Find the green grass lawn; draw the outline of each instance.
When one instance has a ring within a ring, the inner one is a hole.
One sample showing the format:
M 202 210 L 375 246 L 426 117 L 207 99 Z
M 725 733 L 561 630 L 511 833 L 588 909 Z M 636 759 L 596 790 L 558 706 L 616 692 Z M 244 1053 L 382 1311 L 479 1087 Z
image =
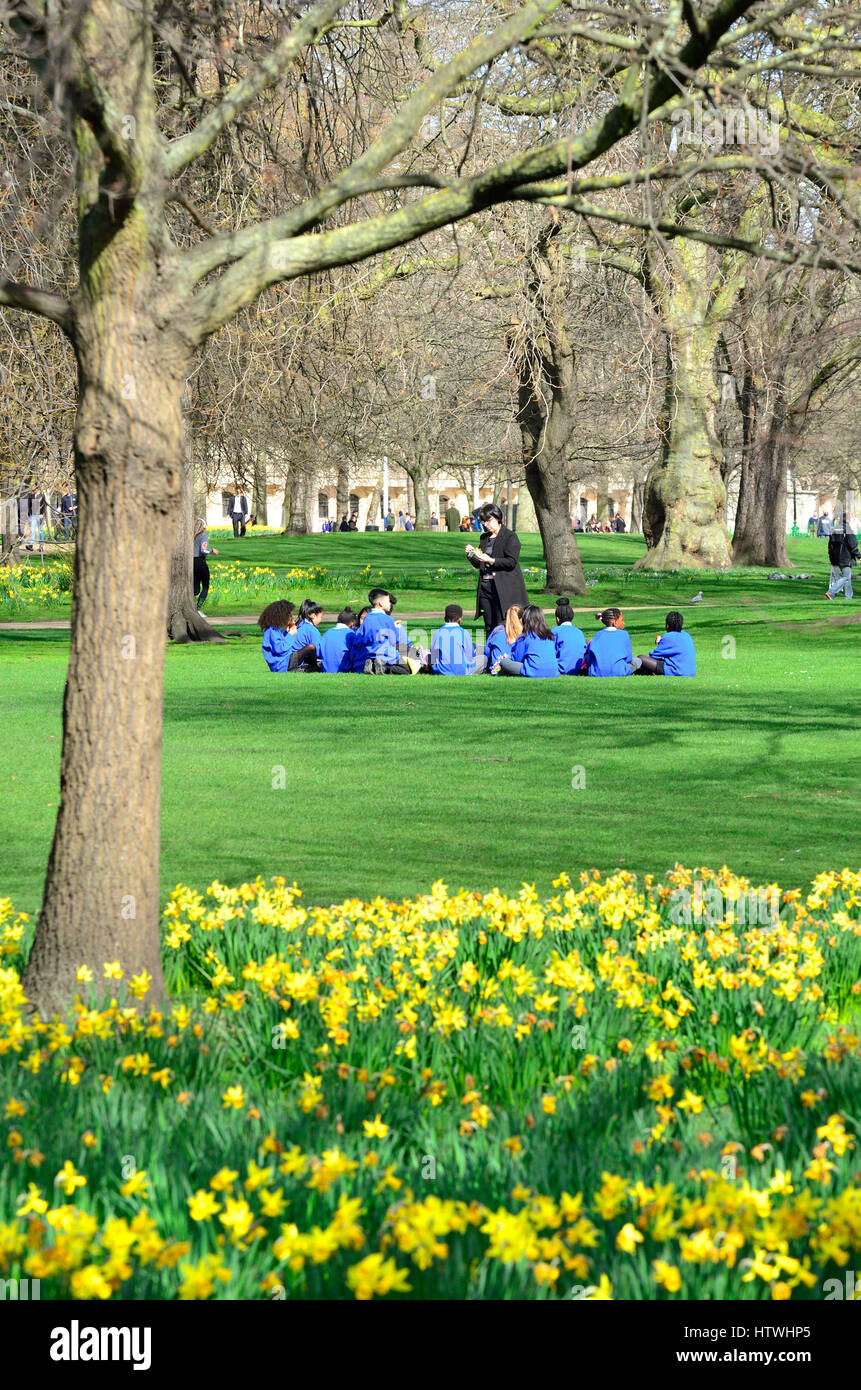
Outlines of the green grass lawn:
M 758 881 L 798 886 L 824 868 L 857 863 L 856 808 L 861 759 L 857 734 L 857 675 L 861 635 L 853 605 L 823 603 L 819 586 L 754 579 L 732 585 L 728 576 L 702 576 L 697 583 L 713 602 L 684 610 L 698 651 L 699 675 L 695 681 L 661 679 L 524 681 L 270 675 L 261 659 L 259 638 L 250 631 L 225 646 L 169 648 L 166 667 L 162 880 L 165 893 L 180 880 L 195 886 L 281 873 L 298 880 L 310 902 L 415 893 L 439 877 L 455 887 L 516 889 L 524 879 L 546 894 L 557 871 L 590 868 L 662 872 L 674 863 L 728 865 Z M 69 643 L 63 631 L 0 632 L 0 719 L 6 735 L 0 786 L 1 893 L 32 913 L 38 905 L 58 796 L 61 702 Z M 650 650 L 662 615 L 629 612 L 634 651 Z M 355 539 L 334 536 L 305 542 L 310 551 Z M 611 538 L 607 553 L 634 547 L 631 538 Z M 572 768 L 585 768 L 585 789 L 572 789 Z M 367 537 L 378 547 L 414 537 Z M 283 767 L 286 787 L 273 789 Z
M 299 600 L 310 591 L 331 612 L 350 602 L 361 605 L 374 583 L 397 590 L 400 612 L 439 611 L 450 601 L 461 602 L 467 612 L 474 611 L 475 574 L 464 557 L 467 534 L 419 533 L 359 533 L 288 537 L 268 532 L 235 540 L 231 534 L 212 533 L 212 542 L 220 552 L 211 559 L 212 584 L 205 611 L 212 618 L 257 612 L 276 595 Z M 596 607 L 613 603 L 677 605 L 702 589 L 705 603 L 757 598 L 771 604 L 778 589 L 791 589 L 793 604 L 802 598 L 819 601 L 828 578 L 827 543 L 803 538 L 788 541 L 790 561 L 797 571 L 811 574 L 810 580 L 772 581 L 768 571 L 732 570 L 722 573 L 664 574 L 633 572 L 632 565 L 646 550 L 642 536 L 589 535 L 578 538 L 587 580 L 595 581 L 582 605 Z M 553 596 L 541 596 L 543 553 L 538 535 L 522 535 L 521 559 L 529 588 L 546 606 Z M 49 606 L 30 603 L 18 612 L 7 608 L 0 592 L 0 620 L 69 618 L 69 597 Z M 328 571 L 321 585 L 287 577 L 291 569 L 308 570 L 315 566 Z M 68 557 L 48 556 L 44 565 L 68 564 Z M 262 582 L 257 569 L 273 572 Z

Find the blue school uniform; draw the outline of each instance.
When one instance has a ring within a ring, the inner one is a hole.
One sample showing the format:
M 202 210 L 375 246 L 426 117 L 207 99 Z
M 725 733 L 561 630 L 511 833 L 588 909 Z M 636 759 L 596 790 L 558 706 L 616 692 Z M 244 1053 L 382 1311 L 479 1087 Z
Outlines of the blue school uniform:
M 460 676 L 473 674 L 475 669 L 475 649 L 470 635 L 458 622 L 451 622 L 443 625 L 433 633 L 431 645 L 431 665 L 435 674 Z
M 292 644 L 294 639 L 289 633 L 281 629 L 269 626 L 263 633 L 262 644 L 262 652 L 271 672 L 286 672 L 288 668 L 289 658 L 294 649 Z
M 487 639 L 484 650 L 487 661 L 487 668 L 490 669 L 504 657 L 511 657 L 511 648 L 506 635 L 504 625 L 500 624 L 492 630 Z
M 387 665 L 397 664 L 400 658 L 397 647 L 398 635 L 393 616 L 380 609 L 373 609 L 365 617 L 362 629 L 363 641 L 367 658 L 376 659 Z
M 351 648 L 354 631 L 345 624 L 336 624 L 324 633 L 321 640 L 321 659 L 323 671 L 328 673 L 349 672 L 352 668 L 352 659 Z
M 650 654 L 654 658 L 661 658 L 664 663 L 663 675 L 692 677 L 696 675 L 696 663 L 694 643 L 689 633 L 683 630 L 676 632 L 665 632 L 661 637 L 656 647 Z
M 554 642 L 552 638 L 542 639 L 533 634 L 522 634 L 512 645 L 511 656 L 513 660 L 521 662 L 523 667 L 520 675 L 534 677 L 557 677 L 559 673 Z
M 350 669 L 355 673 L 362 673 L 367 656 L 367 649 L 365 635 L 364 620 L 353 633 L 348 652 L 350 663 Z
M 554 641 L 559 674 L 574 674 L 582 663 L 585 650 L 586 642 L 584 633 L 570 622 L 565 622 L 556 626 L 554 630 Z
M 294 651 L 310 644 L 314 646 L 317 657 L 322 657 L 322 639 L 319 629 L 310 619 L 306 619 L 298 625 L 296 636 L 296 644 Z
M 630 674 L 633 655 L 630 636 L 626 630 L 613 627 L 604 627 L 594 634 L 587 646 L 585 656 L 587 675 L 604 677 L 625 676 Z

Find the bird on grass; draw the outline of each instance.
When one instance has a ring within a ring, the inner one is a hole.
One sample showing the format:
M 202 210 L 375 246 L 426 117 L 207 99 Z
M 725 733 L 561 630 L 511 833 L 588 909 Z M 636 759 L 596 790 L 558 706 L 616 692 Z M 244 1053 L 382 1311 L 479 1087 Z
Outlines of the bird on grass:
M 697 603 L 703 601 L 703 592 L 699 590 L 698 594 L 691 598 L 689 602 L 693 603 Z

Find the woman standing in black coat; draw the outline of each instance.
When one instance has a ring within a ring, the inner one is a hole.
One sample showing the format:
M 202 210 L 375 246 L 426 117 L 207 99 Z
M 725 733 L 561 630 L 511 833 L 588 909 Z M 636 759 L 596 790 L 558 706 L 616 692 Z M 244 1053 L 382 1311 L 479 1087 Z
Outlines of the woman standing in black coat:
M 469 544 L 465 549 L 469 561 L 479 572 L 475 618 L 483 617 L 487 636 L 503 621 L 510 606 L 526 606 L 529 601 L 522 572 L 519 564 L 520 542 L 515 532 L 504 526 L 502 510 L 495 503 L 487 503 L 477 511 L 477 517 L 484 527 L 479 550 Z

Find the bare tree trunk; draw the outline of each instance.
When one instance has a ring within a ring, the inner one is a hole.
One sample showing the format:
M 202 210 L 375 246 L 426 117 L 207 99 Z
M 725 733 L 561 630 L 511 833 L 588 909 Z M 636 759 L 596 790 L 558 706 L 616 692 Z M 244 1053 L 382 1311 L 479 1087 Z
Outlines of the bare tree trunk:
M 738 501 L 733 539 L 733 561 L 739 565 L 782 567 L 789 564 L 786 546 L 787 471 L 786 460 L 789 437 L 784 412 L 783 383 L 781 379 L 777 384 L 777 404 L 764 421 L 753 410 L 742 459 Z
M 302 466 L 293 466 L 290 471 L 289 481 L 290 511 L 287 533 L 291 535 L 308 535 L 311 531 L 309 512 L 309 496 L 312 480 L 307 471 Z
M 408 498 L 410 485 L 413 491 L 415 511 L 414 510 L 416 530 L 430 530 L 429 484 L 432 470 L 423 462 L 414 461 L 409 466 L 405 465 L 408 481 Z
M 731 566 L 730 541 L 725 522 L 726 488 L 722 471 L 723 458 L 716 427 L 717 389 L 714 368 L 715 351 L 722 324 L 720 314 L 710 315 L 709 247 L 691 240 L 674 249 L 680 264 L 672 279 L 654 298 L 660 308 L 667 338 L 667 387 L 661 457 L 649 472 L 644 491 L 643 528 L 649 549 L 634 567 L 655 569 L 724 568 Z
M 567 449 L 573 427 L 573 413 L 576 393 L 574 353 L 564 320 L 564 293 L 559 263 L 558 217 L 551 214 L 529 256 L 531 276 L 527 291 L 536 317 L 536 329 L 519 358 L 518 409 L 526 487 L 519 490 L 519 499 L 528 488 L 542 540 L 547 573 L 546 591 L 562 595 L 587 593 L 575 531 L 570 524 Z M 518 502 L 517 530 L 525 530 Z
M 338 467 L 336 490 L 336 519 L 338 523 L 349 511 L 349 473 L 347 468 L 342 465 Z
M 596 503 L 596 519 L 600 522 L 609 521 L 609 481 L 608 476 L 605 474 L 599 477 L 596 489 L 597 494 Z
M 366 524 L 379 524 L 380 505 L 382 490 L 382 473 L 380 473 L 373 490 L 368 500 L 368 507 L 366 515 Z
M 642 533 L 645 480 L 642 476 L 638 476 L 633 480 L 631 503 L 631 532 L 635 534 Z
M 174 533 L 170 564 L 167 622 L 167 632 L 171 640 L 180 643 L 203 641 L 225 642 L 224 638 L 214 630 L 197 608 L 193 590 L 193 551 L 195 520 L 193 501 L 194 471 L 188 412 L 184 407 L 182 436 L 183 452 L 177 461 L 181 474 L 181 488 L 174 515 Z M 183 393 L 183 407 L 188 405 L 187 388 Z
M 252 511 L 260 525 L 268 525 L 268 487 L 267 466 L 265 458 L 259 451 L 255 454 L 253 471 Z
M 152 330 L 137 337 L 138 359 L 130 368 L 135 349 L 124 304 L 111 322 L 111 307 L 101 301 L 90 323 L 79 330 L 80 399 L 75 438 L 76 474 L 80 523 L 76 551 L 70 654 L 64 702 L 60 802 L 35 942 L 24 975 L 24 990 L 42 1012 L 61 1007 L 77 991 L 76 968 L 89 966 L 98 988 L 106 960 L 118 960 L 128 979 L 147 973 L 150 1000 L 165 995 L 159 947 L 160 896 L 159 873 L 163 673 L 170 565 L 182 484 L 183 430 L 181 395 L 186 363 Z M 137 398 L 129 402 L 126 393 L 131 380 Z

